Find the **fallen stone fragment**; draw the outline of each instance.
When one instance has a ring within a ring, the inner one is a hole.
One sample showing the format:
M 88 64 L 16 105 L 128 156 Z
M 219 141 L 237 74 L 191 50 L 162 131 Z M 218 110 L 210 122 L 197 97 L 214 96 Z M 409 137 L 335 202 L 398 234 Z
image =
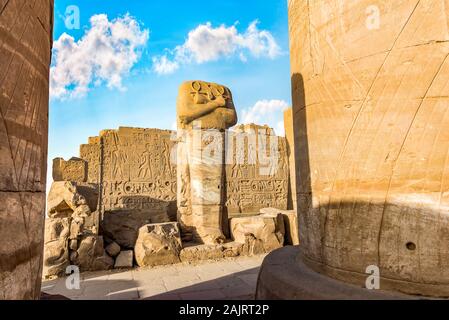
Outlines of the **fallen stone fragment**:
M 132 250 L 128 250 L 126 251 L 121 251 L 117 258 L 116 257 L 114 268 L 132 268 L 133 266 L 133 252 Z
M 61 276 L 65 274 L 66 267 L 70 264 L 69 255 L 69 244 L 70 226 L 71 218 L 55 218 L 53 219 L 46 219 L 45 224 L 45 239 L 43 269 L 43 274 L 46 278 L 53 276 Z
M 102 256 L 96 257 L 92 264 L 91 269 L 91 271 L 96 271 L 109 270 L 113 268 L 114 266 L 114 259 L 105 253 Z
M 245 242 L 242 246 L 241 253 L 241 255 L 247 256 L 251 256 L 263 254 L 266 252 L 264 246 L 264 244 L 262 240 L 258 239 L 252 234 L 247 234 L 245 237 Z
M 109 256 L 114 257 L 118 256 L 121 250 L 121 248 L 116 242 L 112 242 L 112 243 L 108 245 L 105 249 Z
M 299 238 L 298 217 L 298 213 L 294 210 L 282 210 L 274 208 L 264 208 L 260 210 L 260 214 L 280 214 L 283 216 L 285 227 L 285 244 L 292 245 L 299 245 Z
M 170 222 L 168 223 L 152 224 L 146 225 L 139 229 L 139 233 L 134 250 L 135 250 L 136 261 L 138 265 L 142 267 L 147 266 L 153 266 L 171 264 L 180 262 L 179 256 L 182 247 L 178 223 Z
M 243 244 L 238 242 L 232 241 L 234 242 L 229 242 L 222 245 L 223 247 L 223 257 L 229 258 L 230 257 L 236 257 L 242 254 L 243 248 Z
M 88 214 L 96 209 L 98 197 L 97 184 L 78 183 L 67 181 L 60 182 L 53 182 L 49 192 L 47 204 L 49 218 L 70 216 L 74 211 L 78 210 L 80 214 L 83 213 Z M 80 205 L 82 209 L 77 209 Z
M 182 249 L 180 254 L 180 258 L 182 262 L 193 262 L 207 260 L 218 260 L 223 258 L 223 252 L 224 250 L 223 245 L 219 244 L 215 245 L 210 245 L 190 243 L 191 244 L 186 244 L 184 248 Z
M 72 263 L 80 267 L 80 271 L 98 270 L 97 268 L 93 268 L 95 260 L 99 257 L 102 257 L 104 254 L 103 241 L 103 237 L 99 236 L 92 235 L 88 236 L 84 236 L 79 243 L 79 247 L 77 251 L 77 255 L 72 256 Z
M 112 212 L 105 212 L 104 218 L 101 222 L 102 229 L 105 235 L 112 240 L 119 244 L 122 248 L 133 249 L 135 245 L 138 236 L 139 230 L 142 226 L 153 223 L 161 223 L 168 222 L 169 220 L 167 213 L 163 212 L 157 215 L 152 212 L 140 211 L 142 210 L 125 210 L 123 211 L 119 210 Z
M 230 227 L 232 239 L 237 242 L 246 244 L 249 240 L 246 238 L 251 235 L 254 239 L 250 238 L 251 241 L 261 241 L 265 252 L 269 252 L 283 246 L 284 242 L 284 236 L 283 232 L 284 228 L 283 223 L 283 219 L 281 215 L 267 215 L 263 215 L 240 217 L 235 217 L 230 219 Z

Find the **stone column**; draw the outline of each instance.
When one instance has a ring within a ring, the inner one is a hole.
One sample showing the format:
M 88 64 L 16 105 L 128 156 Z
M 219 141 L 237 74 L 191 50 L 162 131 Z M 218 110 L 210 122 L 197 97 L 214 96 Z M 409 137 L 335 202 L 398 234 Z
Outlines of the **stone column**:
M 449 101 L 448 97 L 449 51 L 448 6 L 445 0 L 421 1 L 416 0 L 396 1 L 366 0 L 356 1 L 315 1 L 289 0 L 289 7 L 293 108 L 297 179 L 297 193 L 301 246 L 307 262 L 317 270 L 337 278 L 364 286 L 367 268 L 379 267 L 381 289 L 399 290 L 410 293 L 449 296 L 449 134 Z
M 288 205 L 289 209 L 297 210 L 296 185 L 296 176 L 297 172 L 295 169 L 295 153 L 294 140 L 293 117 L 293 109 L 289 107 L 284 113 L 284 122 L 285 136 L 287 143 L 287 152 L 289 167 L 289 191 L 288 196 L 289 194 Z
M 0 1 L 0 158 L 0 231 L 0 299 L 36 299 L 40 298 L 44 228 L 46 179 L 49 88 L 49 66 L 51 57 L 53 14 L 53 0 L 30 1 L 16 0 Z

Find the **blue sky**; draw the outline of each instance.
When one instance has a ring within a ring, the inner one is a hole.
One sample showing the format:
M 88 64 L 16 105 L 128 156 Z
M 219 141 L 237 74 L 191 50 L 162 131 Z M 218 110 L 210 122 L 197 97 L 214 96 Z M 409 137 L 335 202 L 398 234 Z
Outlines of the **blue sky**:
M 184 80 L 198 79 L 221 83 L 231 88 L 240 120 L 252 120 L 278 128 L 282 119 L 282 109 L 291 103 L 290 88 L 288 42 L 287 0 L 239 0 L 203 1 L 107 0 L 55 0 L 54 54 L 52 68 L 52 96 L 50 104 L 49 160 L 62 155 L 66 159 L 79 154 L 79 145 L 103 129 L 112 129 L 125 126 L 172 129 L 175 122 L 177 88 Z M 74 29 L 66 24 L 66 8 L 74 5 L 79 8 L 80 29 Z M 172 68 L 155 69 L 164 56 Z M 126 33 L 123 41 L 113 40 L 115 31 L 109 33 L 115 26 L 119 37 Z M 107 41 L 107 48 L 102 51 L 97 46 L 100 38 Z M 218 43 L 214 37 L 226 42 Z M 92 16 L 97 21 L 94 27 Z

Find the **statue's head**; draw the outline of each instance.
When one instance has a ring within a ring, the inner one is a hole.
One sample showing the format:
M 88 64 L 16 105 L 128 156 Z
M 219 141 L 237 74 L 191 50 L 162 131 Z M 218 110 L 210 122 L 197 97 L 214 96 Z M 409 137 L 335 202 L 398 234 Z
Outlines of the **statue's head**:
M 180 86 L 177 105 L 178 119 L 178 124 L 181 127 L 187 127 L 196 121 L 201 123 L 201 128 L 212 128 L 225 129 L 234 125 L 237 121 L 237 117 L 231 91 L 228 87 L 215 83 L 207 82 L 199 80 L 185 82 Z

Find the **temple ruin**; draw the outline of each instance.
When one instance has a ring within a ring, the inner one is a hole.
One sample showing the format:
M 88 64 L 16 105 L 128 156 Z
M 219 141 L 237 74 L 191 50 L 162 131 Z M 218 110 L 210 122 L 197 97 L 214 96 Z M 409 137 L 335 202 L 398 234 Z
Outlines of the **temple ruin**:
M 449 296 L 449 224 L 447 213 L 449 199 L 447 86 L 449 46 L 447 2 L 408 0 L 398 2 L 375 0 L 345 1 L 288 0 L 293 108 L 285 112 L 285 138 L 276 136 L 271 128 L 254 124 L 238 124 L 231 89 L 222 85 L 198 80 L 182 83 L 178 96 L 178 131 L 125 127 L 101 131 L 97 137 L 88 137 L 75 158 L 53 160 L 53 184 L 46 187 L 48 123 L 48 96 L 53 24 L 53 0 L 28 1 L 0 1 L 0 198 L 3 203 L 0 212 L 0 299 L 40 299 L 42 279 L 66 275 L 67 267 L 75 266 L 84 271 L 156 266 L 195 261 L 269 253 L 261 267 L 256 294 L 258 299 L 386 299 Z M 380 288 L 365 290 L 371 270 L 378 270 Z M 382 15 L 378 25 L 366 17 L 367 7 Z
M 180 262 L 266 253 L 288 244 L 298 244 L 296 213 L 287 206 L 291 201 L 287 139 L 275 135 L 271 128 L 252 124 L 235 126 L 237 119 L 230 89 L 220 85 L 192 80 L 181 85 L 178 100 L 178 131 L 121 127 L 117 130 L 103 130 L 98 137 L 90 137 L 88 143 L 80 146 L 79 157 L 66 160 L 59 158 L 53 160 L 53 183 L 49 193 L 47 210 L 44 267 L 44 276 L 64 275 L 67 265 L 78 265 L 82 271 L 138 266 L 150 266 Z

